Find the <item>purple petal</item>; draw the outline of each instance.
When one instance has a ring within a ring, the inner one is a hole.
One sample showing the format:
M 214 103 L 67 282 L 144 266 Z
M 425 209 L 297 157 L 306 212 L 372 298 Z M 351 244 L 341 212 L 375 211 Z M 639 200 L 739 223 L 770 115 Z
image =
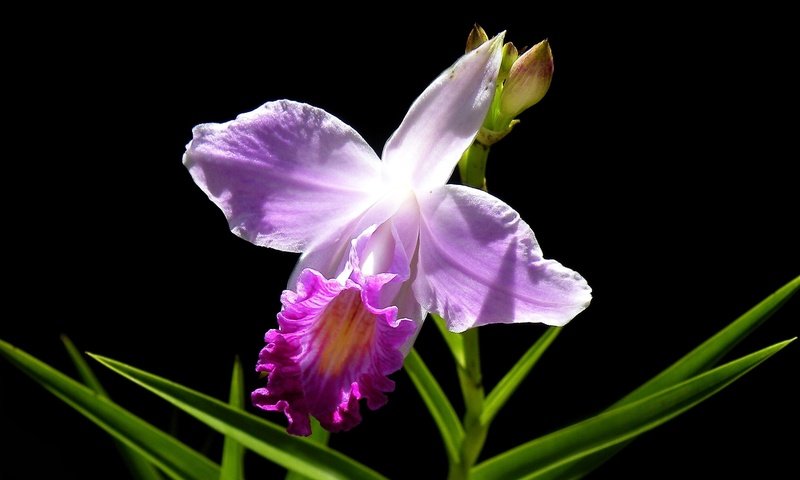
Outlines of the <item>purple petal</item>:
M 361 422 L 359 399 L 364 398 L 369 409 L 376 409 L 387 403 L 386 393 L 394 390 L 394 382 L 386 377 L 401 368 L 404 356 L 401 348 L 417 330 L 413 321 L 397 318 L 397 307 L 376 308 L 371 301 L 380 296 L 383 281 L 370 276 L 364 285 L 347 279 L 343 284 L 336 280 L 327 280 L 314 270 L 306 270 L 300 276 L 296 293 L 286 290 L 282 297 L 283 310 L 278 315 L 279 330 L 270 330 L 265 337 L 267 344 L 260 354 L 256 370 L 268 373 L 268 385 L 253 392 L 251 401 L 264 410 L 283 411 L 289 421 L 288 432 L 297 435 L 311 434 L 309 415 L 316 417 L 324 428 L 333 432 L 347 430 Z
M 418 241 L 419 219 L 419 208 L 415 195 L 410 195 L 392 217 L 381 225 L 368 228 L 353 242 L 348 268 L 355 269 L 355 275 L 361 275 L 360 270 L 366 267 L 381 272 L 388 272 L 393 278 L 382 287 L 380 297 L 370 301 L 382 307 L 392 305 L 398 308 L 398 317 L 412 320 L 415 324 L 418 332 L 427 313 L 416 300 L 412 287 L 413 280 L 416 276 L 416 263 L 415 259 Z M 416 334 L 408 338 L 401 350 L 407 354 L 416 338 Z
M 302 273 L 307 269 L 315 270 L 327 278 L 336 278 L 346 265 L 351 245 L 351 241 L 359 232 L 363 217 L 360 217 L 333 230 L 331 234 L 320 241 L 309 245 L 301 255 L 290 276 L 287 284 L 289 289 L 296 285 Z
M 396 192 L 390 191 L 358 218 L 333 230 L 329 236 L 309 246 L 298 261 L 288 283 L 289 288 L 295 285 L 302 271 L 306 269 L 314 269 L 327 278 L 337 277 L 345 267 L 353 238 L 360 236 L 364 231 L 372 226 L 384 224 L 390 219 L 398 239 L 402 244 L 408 259 L 411 259 L 416 248 L 418 231 L 419 209 L 414 196 L 410 190 Z
M 382 289 L 378 305 L 383 306 L 393 305 L 397 307 L 399 316 L 413 320 L 419 328 L 426 314 L 417 301 L 412 290 L 411 285 L 416 274 L 416 257 L 419 227 L 419 207 L 414 194 L 407 196 L 394 213 L 391 218 L 376 228 L 370 228 L 353 242 L 350 264 L 366 272 L 388 272 L 396 275 L 395 281 L 387 283 Z
M 501 34 L 472 52 L 466 54 L 436 79 L 415 101 L 400 126 L 386 144 L 383 153 L 383 159 L 387 166 L 387 176 L 396 181 L 408 181 L 419 191 L 446 184 L 464 150 L 471 144 L 485 117 L 494 95 L 496 78 L 500 64 L 503 35 Z
M 416 323 L 418 332 L 427 313 L 417 301 L 413 291 L 412 286 L 417 274 L 417 252 L 420 215 L 419 206 L 415 196 L 411 195 L 395 213 L 391 219 L 394 238 L 398 245 L 402 245 L 405 256 L 410 262 L 409 278 L 396 289 L 391 285 L 384 290 L 383 304 L 390 304 L 398 307 L 398 317 L 410 319 Z M 404 355 L 410 350 L 416 335 L 408 339 L 403 348 Z
M 399 289 L 394 294 L 392 304 L 396 306 L 398 310 L 398 317 L 410 319 L 415 325 L 414 333 L 407 338 L 405 342 L 400 348 L 404 357 L 408 354 L 416 338 L 427 315 L 427 312 L 418 302 L 412 288 L 414 279 L 416 274 L 416 265 L 412 263 L 411 272 L 411 278 L 402 284 Z
M 444 316 L 451 331 L 460 332 L 472 327 L 495 323 L 537 322 L 562 326 L 587 307 L 591 299 L 591 290 L 586 281 L 577 273 L 552 260 L 545 260 L 531 229 L 510 206 L 485 192 L 464 186 L 446 185 L 419 199 L 421 212 L 418 272 L 414 287 L 415 294 L 423 307 Z
M 388 219 L 380 224 L 370 226 L 353 241 L 350 259 L 350 263 L 366 275 L 387 272 L 402 276 L 404 281 L 409 275 L 410 262 L 416 250 L 418 240 L 419 218 L 419 207 L 415 196 L 409 192 Z
M 283 100 L 266 104 L 254 111 L 240 115 L 236 120 L 220 124 L 205 124 L 195 127 L 193 139 L 187 147 L 184 162 L 196 183 L 224 213 L 233 232 L 252 243 L 287 251 L 302 251 L 311 243 L 328 236 L 359 216 L 379 198 L 380 162 L 374 152 L 354 130 L 323 110 L 304 104 Z

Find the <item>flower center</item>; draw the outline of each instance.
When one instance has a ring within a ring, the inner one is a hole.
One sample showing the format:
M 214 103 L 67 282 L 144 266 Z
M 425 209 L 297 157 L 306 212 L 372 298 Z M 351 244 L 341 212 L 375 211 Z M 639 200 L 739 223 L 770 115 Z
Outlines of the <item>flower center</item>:
M 361 270 L 364 275 L 372 275 L 383 272 L 390 272 L 392 261 L 394 256 L 395 244 L 391 229 L 391 222 L 383 222 L 374 232 L 370 237 L 362 253 L 363 259 L 361 266 Z
M 368 351 L 374 336 L 376 327 L 376 316 L 368 310 L 361 300 L 360 290 L 356 288 L 351 288 L 342 291 L 327 305 L 317 325 L 315 347 L 318 351 L 319 359 L 317 366 L 319 373 L 329 375 L 339 375 L 346 367 L 354 364 L 353 360 Z

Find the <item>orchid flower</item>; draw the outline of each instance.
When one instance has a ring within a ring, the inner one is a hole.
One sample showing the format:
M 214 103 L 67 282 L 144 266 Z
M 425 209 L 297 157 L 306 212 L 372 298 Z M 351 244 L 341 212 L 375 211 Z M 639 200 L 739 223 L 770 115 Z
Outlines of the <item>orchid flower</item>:
M 256 369 L 269 375 L 267 386 L 252 393 L 253 402 L 262 409 L 282 411 L 288 417 L 290 434 L 310 434 L 309 414 L 315 416 L 328 431 L 346 430 L 360 422 L 359 399 L 364 398 L 371 409 L 380 407 L 395 384 L 386 376 L 399 369 L 428 311 L 442 315 L 452 332 L 492 323 L 538 322 L 562 326 L 589 305 L 591 289 L 579 274 L 543 256 L 532 230 L 509 205 L 481 190 L 446 183 L 464 151 L 472 144 L 492 101 L 501 60 L 502 34 L 460 58 L 420 95 L 384 148 L 381 160 L 356 131 L 329 113 L 309 105 L 283 100 L 269 103 L 228 123 L 197 125 L 183 160 L 196 183 L 223 212 L 235 234 L 257 245 L 302 254 L 281 299 L 283 307 L 278 316 L 279 329 L 269 331 Z

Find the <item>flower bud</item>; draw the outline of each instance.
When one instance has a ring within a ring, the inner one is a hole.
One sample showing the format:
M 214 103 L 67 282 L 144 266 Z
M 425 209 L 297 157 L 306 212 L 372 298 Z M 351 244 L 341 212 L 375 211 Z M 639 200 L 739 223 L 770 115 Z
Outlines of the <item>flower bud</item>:
M 518 52 L 515 46 L 510 41 L 504 45 L 502 55 L 502 61 L 498 78 L 498 83 L 504 80 L 508 77 L 510 70 L 514 63 L 518 58 Z
M 547 40 L 543 40 L 521 56 L 511 67 L 509 77 L 505 82 L 500 105 L 500 112 L 504 118 L 512 119 L 528 108 L 540 101 L 546 93 L 550 85 L 553 73 L 553 60 L 552 53 Z
M 475 24 L 471 30 L 468 37 L 466 44 L 466 48 L 465 52 L 469 52 L 477 48 L 484 43 L 488 41 L 488 37 L 484 29 L 477 24 Z

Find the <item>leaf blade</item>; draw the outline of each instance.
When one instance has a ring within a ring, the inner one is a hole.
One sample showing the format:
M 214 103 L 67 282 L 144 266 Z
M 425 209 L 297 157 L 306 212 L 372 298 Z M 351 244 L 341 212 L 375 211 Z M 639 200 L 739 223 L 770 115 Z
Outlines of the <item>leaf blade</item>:
M 311 420 L 312 433 L 309 439 L 321 445 L 327 445 L 330 437 L 330 432 L 324 429 L 316 418 L 312 417 Z
M 55 395 L 95 423 L 115 438 L 144 456 L 170 476 L 174 478 L 205 480 L 216 480 L 219 476 L 219 468 L 215 463 L 143 420 L 64 374 L 7 342 L 0 340 L 0 354 Z
M 162 480 L 162 476 L 149 460 L 134 449 L 130 448 L 124 443 L 119 441 L 115 441 L 117 448 L 133 477 L 138 480 Z M 66 349 L 84 384 L 96 392 L 100 396 L 110 400 L 110 397 L 90 367 L 72 341 L 65 335 L 61 335 L 61 339 Z
M 762 324 L 795 294 L 800 290 L 800 276 L 798 276 L 767 297 L 693 350 L 651 379 L 612 405 L 609 409 L 625 405 L 680 382 L 713 366 L 728 352 L 753 331 Z M 627 442 L 596 453 L 571 464 L 566 465 L 541 478 L 549 480 L 561 478 L 578 478 L 592 471 L 626 446 Z
M 147 389 L 219 432 L 233 437 L 248 449 L 286 468 L 316 479 L 384 479 L 378 473 L 340 453 L 306 439 L 290 436 L 281 428 L 261 418 L 243 411 L 239 411 L 218 400 L 163 378 L 117 361 L 97 355 L 88 354 L 102 364 L 126 378 Z
M 244 455 L 245 451 L 243 445 L 231 436 L 226 435 L 224 439 L 220 476 L 220 480 L 244 480 Z M 235 359 L 231 379 L 229 395 L 229 405 L 233 408 L 244 411 L 244 379 L 243 372 L 238 355 Z
M 434 321 L 434 323 L 439 330 L 453 357 L 456 363 L 459 368 L 466 368 L 466 359 L 464 349 L 463 339 L 461 335 L 451 332 L 447 329 L 446 322 L 442 317 L 434 313 L 430 313 L 430 315 Z
M 800 289 L 800 276 L 798 276 L 739 317 L 727 326 L 666 369 L 616 403 L 612 407 L 644 397 L 651 393 L 672 385 L 677 381 L 684 379 L 703 371 L 715 364 L 749 334 L 764 322 Z
M 629 404 L 605 412 L 529 442 L 483 462 L 474 468 L 470 478 L 474 480 L 487 480 L 507 478 L 541 479 L 551 471 L 561 466 L 632 438 L 665 422 L 689 409 L 718 392 L 771 356 L 794 340 L 790 339 L 752 353 L 654 394 Z
M 498 383 L 492 390 L 486 398 L 481 415 L 480 420 L 483 425 L 489 425 L 497 413 L 504 405 L 519 385 L 525 378 L 560 332 L 562 330 L 558 327 L 549 327 L 541 336 Z
M 84 384 L 88 387 L 96 392 L 101 396 L 108 398 L 110 397 L 105 390 L 90 367 L 72 341 L 65 335 L 61 335 L 60 338 L 66 349 Z
M 310 440 L 321 445 L 327 445 L 331 433 L 324 429 L 316 418 L 311 417 L 311 422 L 312 434 L 307 438 Z M 295 471 L 288 471 L 285 480 L 314 480 Z
M 454 409 L 438 383 L 417 352 L 412 348 L 405 360 L 404 369 L 411 379 L 431 414 L 440 432 L 450 462 L 458 462 L 460 457 L 460 451 L 464 436 L 464 430 Z

